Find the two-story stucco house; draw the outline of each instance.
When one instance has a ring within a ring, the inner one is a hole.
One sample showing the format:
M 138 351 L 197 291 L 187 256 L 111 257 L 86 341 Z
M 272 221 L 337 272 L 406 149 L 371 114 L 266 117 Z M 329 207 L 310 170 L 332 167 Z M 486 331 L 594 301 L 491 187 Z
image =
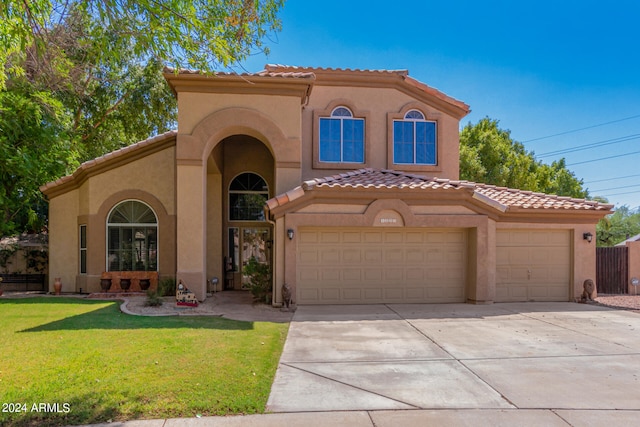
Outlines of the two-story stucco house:
M 569 301 L 581 293 L 583 280 L 595 277 L 595 243 L 586 238 L 595 235 L 595 223 L 612 209 L 608 204 L 459 181 L 459 123 L 470 107 L 410 77 L 406 71 L 321 69 L 270 65 L 256 74 L 206 76 L 198 72 L 166 70 L 165 77 L 178 98 L 178 130 L 160 135 L 85 163 L 73 174 L 41 187 L 50 200 L 50 276 L 63 278 L 63 291 L 98 291 L 101 273 L 137 270 L 154 271 L 183 280 L 202 301 L 206 296 L 209 278 L 219 277 L 220 287 L 241 289 L 246 283 L 241 270 L 250 258 L 272 265 L 274 304 L 282 304 L 281 288 L 286 282 L 293 290 L 293 300 L 299 304 L 348 304 L 419 302 Z

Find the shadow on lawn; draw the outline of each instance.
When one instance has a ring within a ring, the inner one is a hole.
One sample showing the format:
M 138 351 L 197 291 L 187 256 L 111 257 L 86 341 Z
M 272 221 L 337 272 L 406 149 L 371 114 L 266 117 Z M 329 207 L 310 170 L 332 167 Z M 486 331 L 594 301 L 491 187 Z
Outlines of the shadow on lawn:
M 67 317 L 34 327 L 22 330 L 18 332 L 32 332 L 74 330 L 124 330 L 147 329 L 204 329 L 227 330 L 250 330 L 254 328 L 253 322 L 230 320 L 217 317 L 205 316 L 176 316 L 158 317 L 132 316 L 121 313 L 119 309 L 119 301 L 110 302 L 72 299 L 27 298 L 23 299 L 8 299 L 0 301 L 0 307 L 9 305 L 28 304 L 40 304 L 44 307 L 51 304 L 61 304 L 89 306 L 96 305 L 102 306 L 89 312 L 78 314 L 72 314 Z M 51 313 L 53 317 L 60 317 L 65 315 Z
M 8 427 L 30 427 L 37 426 L 41 427 L 67 425 L 104 423 L 120 419 L 124 416 L 129 419 L 136 419 L 142 416 L 142 412 L 139 408 L 135 408 L 125 415 L 120 411 L 114 402 L 108 402 L 102 397 L 97 394 L 73 397 L 70 401 L 60 402 L 48 402 L 44 405 L 28 403 L 26 412 L 7 414 L 9 413 L 0 414 L 0 425 Z M 112 425 L 120 425 L 119 422 Z

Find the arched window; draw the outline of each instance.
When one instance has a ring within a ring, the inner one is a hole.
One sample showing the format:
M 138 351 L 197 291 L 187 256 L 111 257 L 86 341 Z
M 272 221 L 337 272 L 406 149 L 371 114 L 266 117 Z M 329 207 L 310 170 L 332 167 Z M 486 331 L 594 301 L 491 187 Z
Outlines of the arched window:
M 158 242 L 157 217 L 151 208 L 143 202 L 132 200 L 127 200 L 116 205 L 109 214 L 107 221 L 107 271 L 156 271 L 158 267 Z
M 264 179 L 255 173 L 246 172 L 235 177 L 231 182 L 229 188 L 229 219 L 232 221 L 264 221 L 264 206 L 268 197 L 268 186 Z
M 425 120 L 424 114 L 417 110 L 410 110 L 405 115 L 403 120 L 394 120 L 393 127 L 393 145 L 394 163 L 397 164 L 435 165 L 437 163 L 436 142 L 436 122 Z
M 360 163 L 364 163 L 364 119 L 360 118 L 354 118 L 352 112 L 347 108 L 343 106 L 339 106 L 332 110 L 330 117 L 321 117 L 319 120 L 319 160 L 322 162 L 339 162 Z

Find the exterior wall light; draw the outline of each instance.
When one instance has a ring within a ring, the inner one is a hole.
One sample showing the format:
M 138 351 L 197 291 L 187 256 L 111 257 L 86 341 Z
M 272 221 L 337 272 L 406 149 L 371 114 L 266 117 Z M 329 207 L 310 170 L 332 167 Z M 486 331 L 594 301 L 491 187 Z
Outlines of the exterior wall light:
M 287 230 L 287 235 L 290 241 L 291 240 L 292 240 L 294 236 L 294 230 L 290 228 L 290 229 Z
M 583 233 L 583 239 L 588 241 L 590 244 L 593 238 L 593 237 L 592 233 L 588 232 L 587 233 Z

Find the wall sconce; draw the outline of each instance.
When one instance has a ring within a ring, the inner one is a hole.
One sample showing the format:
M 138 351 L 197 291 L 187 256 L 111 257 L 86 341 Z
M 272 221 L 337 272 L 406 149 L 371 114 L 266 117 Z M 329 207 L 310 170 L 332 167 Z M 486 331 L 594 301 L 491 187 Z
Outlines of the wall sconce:
M 294 236 L 294 230 L 290 228 L 290 229 L 287 230 L 287 235 L 290 241 L 291 240 L 292 240 Z
M 589 232 L 585 233 L 583 233 L 583 239 L 588 241 L 590 244 L 593 238 L 593 234 Z

